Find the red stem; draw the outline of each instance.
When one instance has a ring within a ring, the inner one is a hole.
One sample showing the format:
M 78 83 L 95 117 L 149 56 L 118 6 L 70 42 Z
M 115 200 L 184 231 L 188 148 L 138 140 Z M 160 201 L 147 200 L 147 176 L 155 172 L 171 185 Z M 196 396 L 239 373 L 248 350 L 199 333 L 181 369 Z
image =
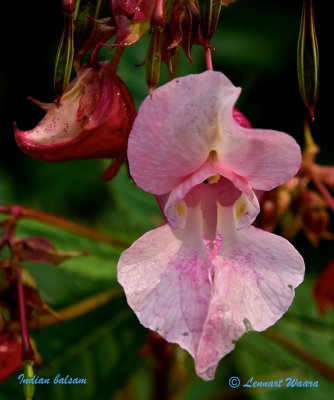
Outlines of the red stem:
M 90 238 L 90 239 L 122 247 L 128 247 L 130 244 L 123 241 L 112 237 L 106 234 L 91 229 L 79 224 L 64 219 L 50 214 L 45 213 L 41 211 L 20 206 L 16 205 L 10 206 L 0 206 L 0 212 L 13 215 L 18 219 L 21 218 L 29 218 L 41 221 L 41 222 L 55 226 L 67 231 L 83 236 Z
M 89 60 L 89 66 L 96 68 L 98 64 L 98 57 L 99 51 L 101 47 L 101 44 L 99 43 L 96 45 L 95 45 L 91 52 Z
M 89 59 L 89 65 L 96 68 L 98 64 L 98 57 L 101 47 L 106 46 L 106 47 L 111 46 L 104 43 L 106 41 L 114 34 L 114 31 L 108 31 L 103 35 L 99 36 L 99 43 L 95 44 L 91 52 Z M 94 37 L 93 32 L 95 31 L 93 30 L 90 37 Z
M 34 352 L 31 345 L 29 337 L 29 333 L 27 323 L 26 311 L 24 298 L 24 294 L 22 278 L 22 273 L 21 268 L 17 267 L 15 268 L 16 274 L 16 279 L 18 299 L 18 303 L 20 319 L 21 330 L 22 344 L 22 361 L 30 360 L 34 362 L 35 358 Z
M 112 70 L 116 73 L 120 60 L 124 51 L 124 47 L 117 47 L 116 50 L 115 54 L 111 62 L 111 66 Z
M 212 58 L 211 54 L 211 50 L 210 46 L 205 46 L 205 56 L 206 66 L 207 70 L 213 70 Z

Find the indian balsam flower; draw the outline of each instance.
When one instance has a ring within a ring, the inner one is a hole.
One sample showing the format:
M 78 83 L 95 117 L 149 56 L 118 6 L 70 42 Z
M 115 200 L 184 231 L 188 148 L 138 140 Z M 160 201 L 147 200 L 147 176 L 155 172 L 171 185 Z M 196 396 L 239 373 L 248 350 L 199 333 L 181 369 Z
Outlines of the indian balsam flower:
M 258 192 L 272 189 L 290 179 L 298 170 L 301 160 L 300 149 L 294 139 L 282 132 L 250 128 L 244 118 L 234 107 L 240 92 L 221 72 L 208 71 L 201 74 L 176 79 L 156 90 L 141 106 L 129 138 L 128 157 L 131 174 L 139 187 L 156 195 L 162 204 L 167 221 L 165 225 L 146 233 L 121 255 L 118 266 L 118 279 L 124 288 L 128 302 L 143 325 L 157 332 L 170 342 L 177 343 L 191 354 L 195 361 L 197 375 L 206 380 L 213 379 L 219 360 L 234 349 L 236 341 L 248 330 L 263 331 L 276 322 L 288 309 L 294 297 L 294 289 L 303 281 L 304 265 L 302 257 L 286 239 L 251 226 L 259 212 Z
M 37 103 L 45 109 L 46 115 L 34 129 L 23 132 L 15 127 L 15 135 L 16 141 L 21 150 L 31 157 L 47 161 L 60 162 L 69 160 L 103 158 L 110 158 L 114 161 L 105 174 L 105 178 L 109 179 L 114 176 L 126 158 L 128 137 L 136 114 L 135 107 L 131 95 L 125 85 L 117 75 L 109 62 L 101 62 L 95 67 L 81 66 L 77 76 L 68 86 L 58 102 L 47 104 Z

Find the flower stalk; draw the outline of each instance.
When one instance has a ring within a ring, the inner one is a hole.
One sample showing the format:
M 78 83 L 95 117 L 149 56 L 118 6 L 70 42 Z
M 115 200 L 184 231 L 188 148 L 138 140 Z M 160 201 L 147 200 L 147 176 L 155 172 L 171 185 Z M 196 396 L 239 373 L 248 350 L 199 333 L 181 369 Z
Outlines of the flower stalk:
M 42 211 L 17 205 L 12 205 L 10 206 L 0 206 L 0 212 L 7 214 L 13 215 L 17 220 L 23 218 L 33 219 L 59 228 L 69 232 L 83 236 L 96 241 L 114 245 L 122 247 L 128 247 L 129 244 L 121 240 L 104 233 L 96 231 L 85 226 L 59 217 L 54 215 L 43 212 Z

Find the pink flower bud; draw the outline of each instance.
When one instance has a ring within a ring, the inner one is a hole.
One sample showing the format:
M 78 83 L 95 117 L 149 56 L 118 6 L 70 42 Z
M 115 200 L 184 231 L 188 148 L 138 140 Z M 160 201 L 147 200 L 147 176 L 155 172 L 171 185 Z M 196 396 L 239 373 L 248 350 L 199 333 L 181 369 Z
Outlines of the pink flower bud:
M 116 160 L 116 164 L 120 166 L 126 157 L 127 141 L 136 113 L 132 97 L 123 83 L 116 75 L 109 62 L 102 62 L 97 68 L 83 67 L 79 71 L 78 76 L 68 87 L 58 102 L 43 106 L 47 113 L 40 123 L 33 130 L 21 131 L 15 127 L 15 136 L 18 146 L 28 155 L 38 159 L 55 162 L 78 159 L 111 158 Z

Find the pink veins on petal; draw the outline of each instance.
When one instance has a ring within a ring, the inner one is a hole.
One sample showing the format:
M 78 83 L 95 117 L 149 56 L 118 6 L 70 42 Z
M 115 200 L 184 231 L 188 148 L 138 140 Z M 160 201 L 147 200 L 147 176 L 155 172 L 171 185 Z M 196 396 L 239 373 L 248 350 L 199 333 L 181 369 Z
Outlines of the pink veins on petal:
M 274 188 L 292 177 L 298 170 L 301 158 L 300 149 L 294 139 L 282 132 L 252 128 L 246 119 L 234 106 L 240 92 L 221 72 L 207 71 L 201 74 L 176 79 L 158 89 L 142 103 L 129 138 L 128 155 L 130 171 L 138 186 L 158 196 L 168 223 L 145 234 L 123 253 L 118 263 L 118 279 L 124 288 L 128 302 L 144 326 L 156 331 L 170 342 L 177 343 L 191 354 L 195 361 L 197 375 L 206 380 L 213 379 L 219 360 L 234 348 L 237 340 L 249 329 L 261 331 L 272 325 L 286 312 L 294 297 L 294 289 L 303 281 L 304 265 L 302 257 L 287 240 L 251 226 L 259 211 L 259 205 L 256 193 Z

